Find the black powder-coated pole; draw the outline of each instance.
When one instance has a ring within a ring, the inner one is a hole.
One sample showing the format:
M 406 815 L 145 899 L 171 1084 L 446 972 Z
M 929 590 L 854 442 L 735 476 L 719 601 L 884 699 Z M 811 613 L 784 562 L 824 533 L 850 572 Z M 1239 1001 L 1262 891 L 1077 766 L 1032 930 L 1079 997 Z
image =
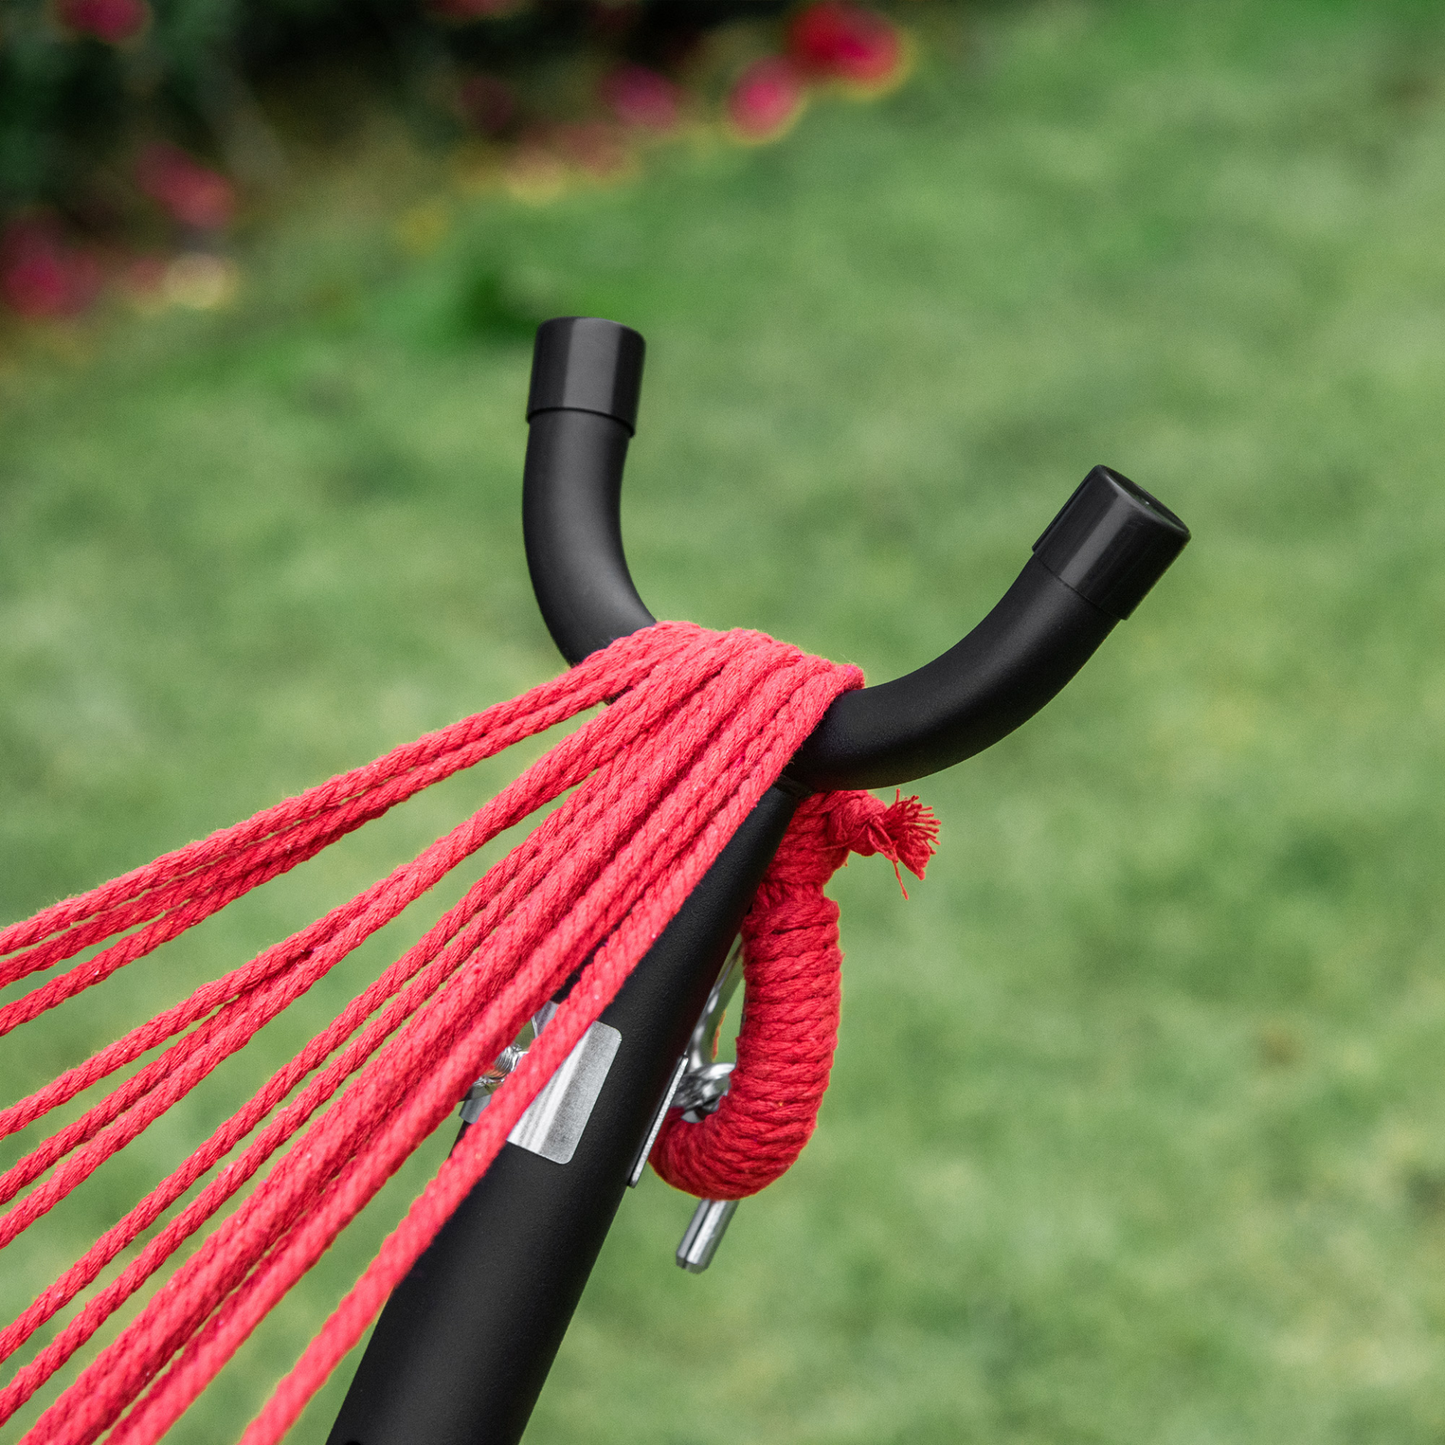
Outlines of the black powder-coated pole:
M 994 611 L 949 652 L 911 675 L 841 696 L 745 822 L 600 1019 L 621 1037 L 571 1158 L 561 1164 L 509 1142 L 382 1311 L 327 1445 L 515 1445 L 521 1435 L 721 964 L 798 801 L 813 790 L 903 783 L 972 756 L 1021 724 L 1060 690 L 1173 561 L 1190 536 L 1180 520 L 1126 478 L 1097 466 L 1035 544 L 1034 555 Z M 654 621 L 632 583 L 623 553 L 618 506 L 627 446 L 635 426 L 644 350 L 639 334 L 605 320 L 563 317 L 539 328 L 528 411 L 530 434 L 524 482 L 524 528 L 528 565 L 544 620 L 569 664 Z

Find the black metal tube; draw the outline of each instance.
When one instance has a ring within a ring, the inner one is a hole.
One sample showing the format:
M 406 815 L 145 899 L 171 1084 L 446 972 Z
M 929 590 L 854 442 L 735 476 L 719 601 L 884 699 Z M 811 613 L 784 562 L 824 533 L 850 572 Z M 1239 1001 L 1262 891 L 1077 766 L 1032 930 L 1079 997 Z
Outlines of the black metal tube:
M 624 558 L 619 515 L 620 490 L 630 433 L 619 421 L 590 411 L 554 409 L 532 416 L 524 472 L 523 499 L 524 538 L 528 567 L 543 620 L 570 665 L 617 639 L 652 624 L 654 619 L 636 592 Z
M 635 429 L 645 351 L 644 339 L 632 329 L 594 318 L 558 318 L 538 328 L 527 411 L 529 434 L 523 485 L 524 542 L 530 577 L 543 619 L 570 666 L 592 652 L 655 622 L 633 585 L 623 551 L 619 507 L 628 443 Z
M 980 751 L 1025 721 L 1061 688 L 1150 587 L 1189 538 L 1181 521 L 1126 479 L 1095 467 L 1035 546 L 1035 555 L 994 610 L 954 648 L 914 674 L 840 697 L 731 841 L 602 1018 L 622 1033 L 618 1050 L 571 1161 L 558 1165 L 509 1143 L 383 1310 L 328 1445 L 514 1445 L 520 1437 L 713 979 L 800 797 L 813 789 L 884 785 L 922 776 Z M 623 552 L 618 512 L 623 468 L 635 421 L 643 357 L 642 337 L 611 322 L 567 317 L 539 329 L 528 414 L 531 427 L 524 482 L 524 526 L 528 563 L 543 618 L 569 664 L 654 620 L 633 586 Z
M 938 659 L 895 680 L 840 697 L 788 765 L 788 774 L 815 789 L 890 786 L 921 777 L 973 756 L 1016 729 L 1063 688 L 1113 629 L 1116 621 L 1059 580 L 1033 557 L 997 605 L 971 632 Z

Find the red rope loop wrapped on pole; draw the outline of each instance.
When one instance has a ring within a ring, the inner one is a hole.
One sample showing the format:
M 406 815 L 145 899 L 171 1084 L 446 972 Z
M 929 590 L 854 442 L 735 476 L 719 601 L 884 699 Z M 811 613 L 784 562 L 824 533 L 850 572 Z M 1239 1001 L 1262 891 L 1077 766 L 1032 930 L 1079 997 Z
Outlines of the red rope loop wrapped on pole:
M 851 853 L 879 853 L 922 878 L 939 830 L 932 813 L 913 797 L 887 805 L 867 792 L 843 790 L 804 800 L 765 876 L 743 926 L 744 1012 L 737 1039 L 737 1062 L 717 1109 L 698 1123 L 688 1123 L 678 1111 L 671 1112 L 650 1154 L 653 1167 L 672 1186 L 708 1199 L 741 1199 L 773 1183 L 797 1158 L 813 1132 L 836 1048 L 841 998 L 841 965 L 836 904 L 822 893 L 825 884 Z

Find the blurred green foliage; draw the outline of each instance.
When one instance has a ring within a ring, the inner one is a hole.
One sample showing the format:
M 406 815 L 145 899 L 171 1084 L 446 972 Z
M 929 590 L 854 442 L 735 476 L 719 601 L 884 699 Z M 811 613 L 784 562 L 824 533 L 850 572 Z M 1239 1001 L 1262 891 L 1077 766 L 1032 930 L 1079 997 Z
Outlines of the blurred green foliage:
M 905 905 L 888 868 L 860 861 L 840 875 L 847 985 L 843 1041 L 818 1135 L 794 1171 L 740 1211 L 715 1268 L 693 1279 L 670 1262 L 690 1204 L 651 1178 L 626 1204 L 541 1402 L 529 1441 L 628 1445 L 1289 1442 L 1424 1445 L 1445 1433 L 1445 909 L 1442 406 L 1445 383 L 1445 17 L 1423 2 L 1070 0 L 976 17 L 919 11 L 922 61 L 914 84 L 867 112 L 822 102 L 773 150 L 678 146 L 635 185 L 569 193 L 545 208 L 453 193 L 434 250 L 399 250 L 389 222 L 444 184 L 434 164 L 377 134 L 347 169 L 300 184 L 293 209 L 255 241 L 235 309 L 61 328 L 17 344 L 0 379 L 0 914 L 15 918 L 551 674 L 557 663 L 528 596 L 517 513 L 528 358 L 518 307 L 613 315 L 647 334 L 650 365 L 623 511 L 639 589 L 659 615 L 758 626 L 886 678 L 942 651 L 993 602 L 1083 471 L 1106 460 L 1161 495 L 1196 531 L 1181 563 L 1061 697 L 1015 737 L 919 789 L 943 819 L 941 854 Z M 505 760 L 444 786 L 213 921 L 194 937 L 0 1045 L 7 1099 L 359 887 L 439 833 L 508 775 Z M 20 1244 L 5 1259 L 4 1306 L 12 1314 L 423 924 L 397 924 Z M 278 1312 L 170 1438 L 234 1438 L 441 1155 L 437 1137 Z M 343 1371 L 296 1431 L 321 1441 L 346 1383 Z
M 145 232 L 130 171 L 139 148 L 164 137 L 211 161 L 243 184 L 262 190 L 276 182 L 285 158 L 271 119 L 310 86 L 327 81 L 333 127 L 338 88 L 366 104 L 393 103 L 429 138 L 514 137 L 538 121 L 570 119 L 595 109 L 597 76 L 623 59 L 674 72 L 690 59 L 702 34 L 720 23 L 779 14 L 789 0 L 694 0 L 688 4 L 603 0 L 0 0 L 0 218 L 39 206 L 56 211 L 81 233 L 134 239 Z

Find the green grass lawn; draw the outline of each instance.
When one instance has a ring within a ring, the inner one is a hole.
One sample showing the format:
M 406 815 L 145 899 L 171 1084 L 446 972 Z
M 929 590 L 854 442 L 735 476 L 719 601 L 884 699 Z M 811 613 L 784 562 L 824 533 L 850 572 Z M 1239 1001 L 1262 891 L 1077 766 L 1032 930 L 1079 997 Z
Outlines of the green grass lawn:
M 0 375 L 0 917 L 13 919 L 550 675 L 559 664 L 529 598 L 518 518 L 529 311 L 607 314 L 646 333 L 650 367 L 623 507 L 632 570 L 657 615 L 756 626 L 888 678 L 943 651 L 993 603 L 1056 508 L 1096 461 L 1124 470 L 1184 515 L 1195 543 L 1058 702 L 995 750 L 919 786 L 944 825 L 937 862 L 905 904 L 886 865 L 858 861 L 836 880 L 848 957 L 843 1042 L 816 1140 L 786 1179 L 741 1209 L 714 1269 L 694 1279 L 671 1263 L 691 1202 L 650 1178 L 625 1205 L 527 1435 L 537 1445 L 957 1445 L 1435 1442 L 1445 1438 L 1445 660 L 1445 16 L 1431 3 L 1077 3 L 918 14 L 923 60 L 911 85 L 873 107 L 823 99 L 781 145 L 755 152 L 692 139 L 652 156 L 639 179 L 533 206 L 464 188 L 381 130 L 332 169 L 303 159 L 292 196 L 243 243 L 243 293 L 229 312 L 106 320 L 73 333 L 12 341 Z M 505 759 L 446 785 L 0 1047 L 5 1101 L 376 877 L 462 816 L 520 764 Z M 403 919 L 17 1246 L 0 1271 L 7 1319 L 422 925 Z M 195 1443 L 233 1439 L 441 1157 L 438 1135 L 169 1437 Z M 423 256 L 399 245 L 395 219 L 420 202 L 445 235 Z M 294 1434 L 324 1440 L 349 1365 Z

